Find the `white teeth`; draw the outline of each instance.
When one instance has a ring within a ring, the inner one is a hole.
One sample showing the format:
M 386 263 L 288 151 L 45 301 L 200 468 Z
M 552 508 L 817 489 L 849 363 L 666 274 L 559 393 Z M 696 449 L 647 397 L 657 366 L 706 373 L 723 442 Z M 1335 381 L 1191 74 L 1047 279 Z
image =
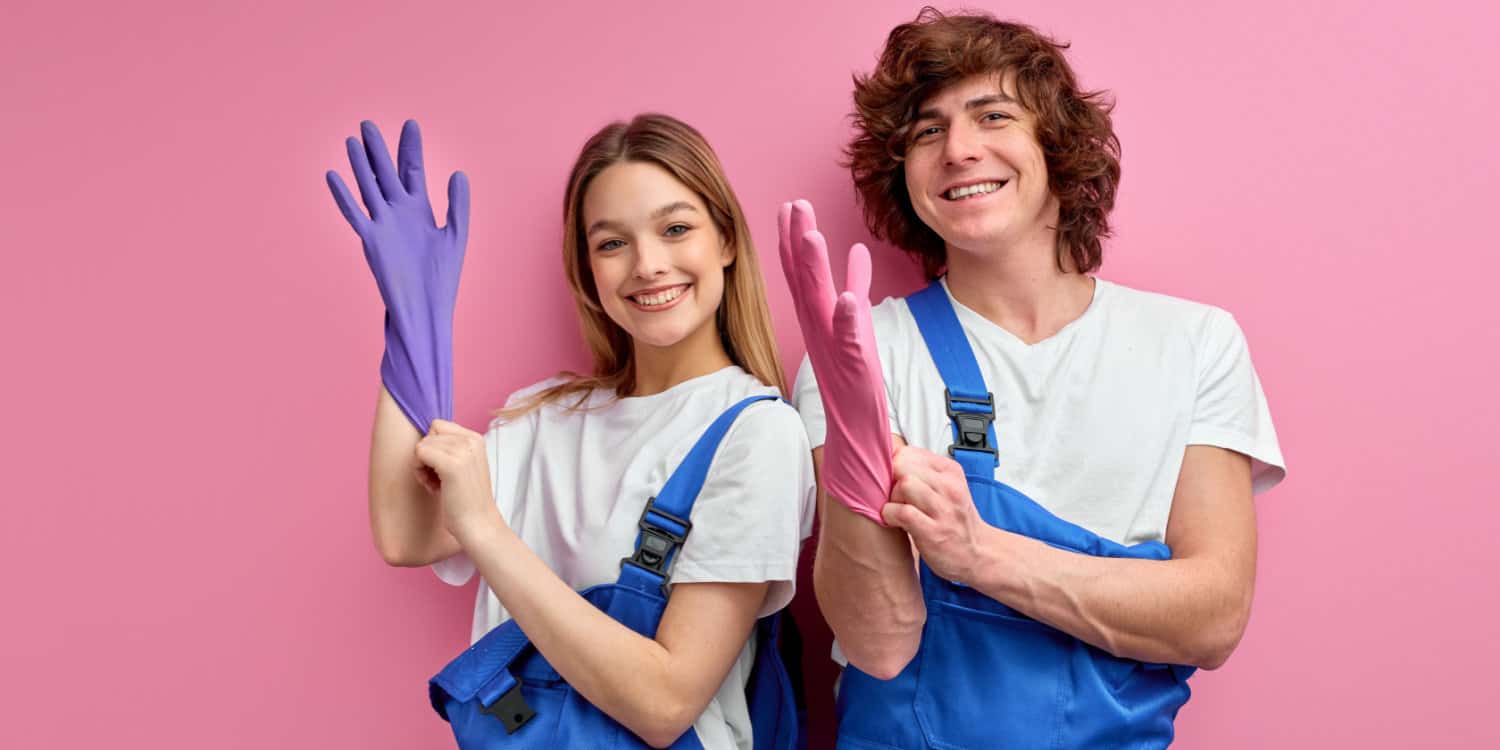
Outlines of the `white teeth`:
M 987 182 L 951 189 L 945 193 L 945 197 L 951 200 L 956 200 L 973 195 L 984 194 L 990 193 L 998 190 L 1003 186 L 1004 182 Z
M 684 285 L 657 293 L 632 295 L 632 299 L 644 306 L 656 306 L 663 305 L 674 300 L 682 294 L 687 287 Z

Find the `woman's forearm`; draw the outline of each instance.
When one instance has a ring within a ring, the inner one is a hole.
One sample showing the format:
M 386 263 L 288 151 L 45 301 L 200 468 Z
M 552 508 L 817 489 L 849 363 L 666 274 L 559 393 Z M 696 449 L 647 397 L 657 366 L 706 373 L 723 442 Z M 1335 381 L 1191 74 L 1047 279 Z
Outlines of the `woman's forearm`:
M 717 689 L 754 625 L 754 599 L 742 632 L 720 632 L 713 635 L 731 640 L 734 646 L 722 666 L 696 664 L 657 641 L 634 632 L 595 607 L 566 584 L 505 525 L 497 522 L 463 530 L 463 546 L 492 590 L 515 621 L 568 684 L 599 709 L 653 746 L 669 746 L 696 721 Z M 705 640 L 703 632 L 697 632 L 693 639 Z M 763 598 L 764 584 L 756 587 Z
M 460 550 L 460 545 L 445 528 L 440 499 L 421 485 L 415 474 L 414 448 L 421 436 L 383 385 L 380 389 L 372 432 L 368 486 L 370 522 L 373 540 L 383 559 L 391 565 L 408 566 L 426 565 L 451 556 Z

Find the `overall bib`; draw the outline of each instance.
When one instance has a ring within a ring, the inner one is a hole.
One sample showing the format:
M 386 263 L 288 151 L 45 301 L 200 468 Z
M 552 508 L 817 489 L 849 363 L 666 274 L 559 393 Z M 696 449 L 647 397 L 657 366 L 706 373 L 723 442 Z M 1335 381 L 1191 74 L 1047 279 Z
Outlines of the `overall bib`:
M 1192 667 L 1146 663 L 1114 656 L 1029 617 L 961 583 L 943 580 L 922 562 L 920 576 L 927 616 L 918 653 L 899 676 L 883 682 L 850 666 L 844 670 L 838 701 L 840 749 L 939 748 L 957 750 L 1112 748 L 1135 750 L 1166 747 L 1172 741 L 1174 716 L 1191 694 L 1186 682 Z M 1017 490 L 993 479 L 997 459 L 993 399 L 943 287 L 935 282 L 907 301 L 946 388 L 945 398 L 955 437 L 949 452 L 962 466 L 978 513 L 986 523 L 1073 552 L 1097 556 L 1169 560 L 1171 550 L 1160 541 L 1124 546 L 1059 518 Z
M 572 689 L 511 619 L 494 628 L 431 679 L 428 692 L 435 711 L 451 724 L 460 748 L 468 750 L 645 749 L 649 746 Z M 758 396 L 745 399 L 726 410 L 705 431 L 654 498 L 645 503 L 633 556 L 623 559 L 617 583 L 596 585 L 580 592 L 584 598 L 617 621 L 648 638 L 653 638 L 667 603 L 667 586 L 673 561 L 691 531 L 690 513 L 719 443 L 739 413 L 750 404 L 776 397 Z M 756 750 L 790 750 L 800 743 L 792 686 L 777 649 L 779 613 L 762 619 L 756 625 L 757 650 L 746 692 Z M 675 750 L 695 750 L 703 747 L 692 728 L 670 746 Z M 651 691 L 653 685 L 641 684 L 639 690 Z

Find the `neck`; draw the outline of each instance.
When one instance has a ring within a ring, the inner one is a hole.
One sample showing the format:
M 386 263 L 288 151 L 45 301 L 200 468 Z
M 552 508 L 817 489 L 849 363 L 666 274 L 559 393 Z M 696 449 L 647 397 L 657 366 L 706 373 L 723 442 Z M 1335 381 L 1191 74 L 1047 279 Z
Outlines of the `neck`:
M 714 319 L 710 318 L 696 331 L 674 344 L 666 347 L 659 347 L 637 341 L 632 341 L 635 372 L 635 386 L 630 396 L 646 396 L 658 394 L 690 379 L 715 372 L 733 364 L 722 344 Z
M 1048 338 L 1083 314 L 1093 299 L 1094 283 L 1093 278 L 1077 272 L 1070 256 L 1063 256 L 1063 267 L 1059 269 L 1055 230 L 1044 228 L 1019 241 L 974 251 L 948 245 L 948 287 L 957 301 L 1029 344 Z

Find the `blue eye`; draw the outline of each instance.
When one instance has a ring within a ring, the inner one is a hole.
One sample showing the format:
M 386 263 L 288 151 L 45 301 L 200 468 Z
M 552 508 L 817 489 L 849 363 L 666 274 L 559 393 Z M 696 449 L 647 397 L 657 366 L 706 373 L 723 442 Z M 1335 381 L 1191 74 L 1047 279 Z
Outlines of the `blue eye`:
M 620 240 L 617 239 L 613 240 L 609 240 L 601 244 L 597 249 L 601 252 L 605 252 L 613 250 L 623 246 L 625 244 Z
M 692 228 L 684 224 L 675 224 L 670 226 L 664 231 L 664 235 L 671 237 L 681 236 Z

